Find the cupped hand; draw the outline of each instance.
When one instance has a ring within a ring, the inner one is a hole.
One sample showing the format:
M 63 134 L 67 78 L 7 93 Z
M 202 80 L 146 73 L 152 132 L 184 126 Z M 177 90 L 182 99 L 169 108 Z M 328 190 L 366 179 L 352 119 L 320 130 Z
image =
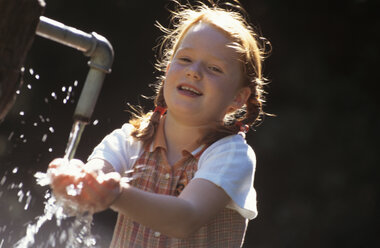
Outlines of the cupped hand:
M 87 168 L 82 161 L 75 159 L 69 161 L 65 159 L 60 158 L 52 161 L 50 164 L 47 172 L 50 178 L 52 191 L 58 201 L 66 202 L 69 204 L 75 204 L 74 208 L 80 212 L 88 211 L 93 213 L 103 211 L 112 205 L 119 195 L 121 191 L 120 184 L 120 174 L 116 172 L 113 172 L 105 174 L 100 170 L 95 168 Z

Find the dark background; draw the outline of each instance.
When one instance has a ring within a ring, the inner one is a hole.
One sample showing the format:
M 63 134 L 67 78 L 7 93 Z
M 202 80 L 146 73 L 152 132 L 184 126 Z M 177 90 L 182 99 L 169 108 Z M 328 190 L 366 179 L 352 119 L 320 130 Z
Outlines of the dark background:
M 241 2 L 249 14 L 254 25 L 272 44 L 273 50 L 264 67 L 265 76 L 270 80 L 265 110 L 277 117 L 269 117 L 246 138 L 257 154 L 257 168 L 255 184 L 258 194 L 259 217 L 250 222 L 244 247 L 375 247 L 380 244 L 377 233 L 379 199 L 378 195 L 379 167 L 378 148 L 379 128 L 378 70 L 380 21 L 378 17 L 380 2 L 375 0 L 315 1 L 249 0 Z M 88 59 L 76 51 L 37 36 L 26 60 L 25 82 L 15 105 L 0 127 L 0 247 L 8 247 L 24 235 L 26 224 L 42 213 L 43 192 L 47 189 L 36 185 L 33 175 L 36 171 L 45 171 L 50 159 L 63 156 L 72 121 L 72 114 L 88 69 L 86 63 Z M 166 8 L 173 5 L 167 0 L 144 1 L 100 0 L 62 1 L 48 1 L 44 15 L 87 32 L 94 31 L 106 37 L 115 49 L 115 60 L 112 73 L 107 76 L 93 116 L 98 124 L 86 127 L 76 157 L 85 160 L 95 145 L 107 134 L 128 120 L 127 103 L 140 104 L 149 110 L 153 105 L 138 95 L 152 95 L 153 91 L 148 86 L 158 76 L 154 71 L 155 53 L 152 49 L 161 34 L 154 26 L 156 19 L 166 26 L 169 14 Z M 96 215 L 93 231 L 98 237 L 98 244 L 106 248 L 111 238 L 115 215 L 111 210 Z M 25 197 L 19 202 L 17 194 L 20 190 L 24 193 L 31 191 L 32 198 L 28 209 L 24 211 Z M 79 83 L 66 105 L 61 101 L 68 95 L 61 88 L 72 86 L 77 79 Z M 46 133 L 47 140 L 41 140 Z M 35 71 L 31 76 L 30 67 Z

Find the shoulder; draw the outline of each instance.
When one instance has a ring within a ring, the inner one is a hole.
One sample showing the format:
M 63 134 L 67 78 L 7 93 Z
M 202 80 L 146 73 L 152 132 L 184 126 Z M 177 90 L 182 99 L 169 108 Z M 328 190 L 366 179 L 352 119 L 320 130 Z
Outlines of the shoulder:
M 131 134 L 134 130 L 134 126 L 128 123 L 126 123 L 121 126 L 121 128 L 116 129 L 109 134 L 103 139 L 102 143 L 108 143 L 108 145 L 114 145 L 120 148 L 125 148 L 129 149 L 134 148 L 138 148 L 141 146 L 141 142 L 135 139 Z
M 120 127 L 121 128 L 115 129 L 115 130 L 111 132 L 111 134 L 120 135 L 122 135 L 129 138 L 133 137 L 131 135 L 131 134 L 134 129 L 134 128 L 131 124 L 127 123 L 126 123 L 124 124 Z
M 116 129 L 106 136 L 103 139 L 94 149 L 92 153 L 89 157 L 89 159 L 98 158 L 108 161 L 118 172 L 129 169 L 130 166 L 132 166 L 134 159 L 139 155 L 142 150 L 142 143 L 134 138 L 131 134 L 134 128 L 131 124 L 127 123 L 120 128 Z
M 255 171 L 256 161 L 255 153 L 251 147 L 241 135 L 232 135 L 221 139 L 214 143 L 205 150 L 201 156 L 198 163 L 198 169 L 193 178 L 200 178 L 205 179 L 213 183 L 223 189 L 232 200 L 227 207 L 238 211 L 243 217 L 251 219 L 257 215 L 256 202 L 256 192 L 253 187 Z
M 234 135 L 231 135 L 223 138 L 215 142 L 206 149 L 203 153 L 200 158 L 200 163 L 201 163 L 212 158 L 217 159 L 221 159 L 230 161 L 235 160 L 242 162 L 246 162 L 249 164 L 254 164 L 256 161 L 256 157 L 254 151 L 250 145 L 246 142 L 245 138 L 238 134 Z

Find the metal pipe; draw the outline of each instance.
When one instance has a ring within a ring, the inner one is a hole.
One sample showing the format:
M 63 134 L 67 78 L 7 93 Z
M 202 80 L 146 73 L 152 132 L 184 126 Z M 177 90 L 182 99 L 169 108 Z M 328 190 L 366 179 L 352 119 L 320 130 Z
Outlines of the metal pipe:
M 77 120 L 88 123 L 91 117 L 98 97 L 106 74 L 111 72 L 111 67 L 113 62 L 114 54 L 113 48 L 106 38 L 94 32 L 89 34 L 75 28 L 67 26 L 61 23 L 43 16 L 41 16 L 40 21 L 37 27 L 36 34 L 40 36 L 54 41 L 67 46 L 71 47 L 83 52 L 85 56 L 91 57 L 88 63 L 90 68 L 74 113 L 74 119 Z
M 90 120 L 100 92 L 106 74 L 111 72 L 111 67 L 113 62 L 114 54 L 112 46 L 104 37 L 93 32 L 89 34 L 75 28 L 67 26 L 54 20 L 41 16 L 40 21 L 37 27 L 36 34 L 43 37 L 73 48 L 83 52 L 85 56 L 89 56 L 90 60 L 88 63 L 90 69 L 88 73 L 80 96 L 73 117 L 75 121 L 70 135 L 65 154 L 65 157 L 72 159 L 75 153 L 85 126 Z

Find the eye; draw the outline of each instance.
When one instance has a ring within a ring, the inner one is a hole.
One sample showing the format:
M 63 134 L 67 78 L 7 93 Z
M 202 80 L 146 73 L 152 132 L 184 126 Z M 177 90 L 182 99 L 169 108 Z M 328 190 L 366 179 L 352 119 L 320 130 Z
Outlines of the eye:
M 218 68 L 220 67 L 214 66 L 209 66 L 209 69 L 214 72 L 221 73 L 223 73 L 222 69 Z
M 179 60 L 183 62 L 188 62 L 186 63 L 192 62 L 190 61 L 192 60 L 187 57 L 180 57 Z

